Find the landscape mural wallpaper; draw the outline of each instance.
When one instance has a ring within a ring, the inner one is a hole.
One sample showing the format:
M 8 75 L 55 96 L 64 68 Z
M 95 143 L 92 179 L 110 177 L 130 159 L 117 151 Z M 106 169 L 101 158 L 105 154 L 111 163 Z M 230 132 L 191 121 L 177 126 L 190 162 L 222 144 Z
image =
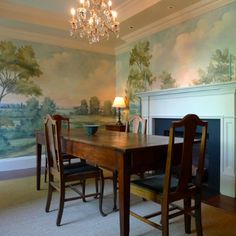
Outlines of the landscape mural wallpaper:
M 49 45 L 11 39 L 7 40 L 0 35 L 0 158 L 26 156 L 35 154 L 35 139 L 34 135 L 35 129 L 42 129 L 42 120 L 46 113 L 60 113 L 70 117 L 73 127 L 81 127 L 84 123 L 93 122 L 103 124 L 115 121 L 115 112 L 112 108 L 112 102 L 116 94 L 127 98 L 128 107 L 123 113 L 123 121 L 130 115 L 140 112 L 139 98 L 134 94 L 140 92 L 154 90 L 168 89 L 217 83 L 225 83 L 236 80 L 236 31 L 235 27 L 236 17 L 236 1 L 223 7 L 175 25 L 129 45 L 126 52 L 119 53 L 115 56 L 72 49 Z
M 126 95 L 130 105 L 130 113 L 135 113 L 140 111 L 139 102 L 135 93 L 143 91 L 157 90 L 192 86 L 217 83 L 223 83 L 236 80 L 236 30 L 235 26 L 236 18 L 236 4 L 235 2 L 228 5 L 192 19 L 157 33 L 147 38 L 141 40 L 130 46 L 130 51 L 118 55 L 116 60 L 117 86 L 117 93 L 122 93 L 125 97 Z
M 3 39 L 0 43 L 0 158 L 24 156 L 35 154 L 35 130 L 42 129 L 43 122 L 43 117 L 47 114 L 59 113 L 70 117 L 73 127 L 81 127 L 85 123 L 95 122 L 101 124 L 113 121 L 115 120 L 115 112 L 112 108 L 112 103 L 115 96 L 115 57 L 110 55 L 100 54 L 58 47 L 54 47 L 50 45 L 40 44 L 13 40 L 7 41 Z

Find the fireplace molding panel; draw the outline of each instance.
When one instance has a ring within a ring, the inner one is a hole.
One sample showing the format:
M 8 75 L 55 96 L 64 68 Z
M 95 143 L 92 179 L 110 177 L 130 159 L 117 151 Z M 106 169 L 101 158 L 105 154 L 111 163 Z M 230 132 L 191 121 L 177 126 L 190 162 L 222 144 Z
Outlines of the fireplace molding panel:
M 235 141 L 236 125 L 236 95 L 235 97 L 236 89 L 236 82 L 229 82 L 231 83 L 199 86 L 161 90 L 138 93 L 137 95 L 140 99 L 141 103 L 141 110 L 142 116 L 148 120 L 148 134 L 154 134 L 155 130 L 155 119 L 160 118 L 181 118 L 189 113 L 197 114 L 202 119 L 220 119 L 220 193 L 232 197 L 236 197 L 236 179 L 235 175 L 236 159 Z

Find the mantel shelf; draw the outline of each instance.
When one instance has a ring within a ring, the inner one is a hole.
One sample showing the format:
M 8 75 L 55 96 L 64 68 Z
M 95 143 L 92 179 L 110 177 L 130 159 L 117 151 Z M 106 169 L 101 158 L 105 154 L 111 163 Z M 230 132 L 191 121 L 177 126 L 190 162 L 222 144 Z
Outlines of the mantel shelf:
M 179 88 L 175 88 L 160 90 L 141 92 L 136 94 L 137 96 L 142 98 L 147 97 L 158 96 L 164 97 L 166 96 L 171 97 L 169 96 L 176 97 L 184 97 L 188 96 L 193 97 L 193 96 L 212 95 L 216 95 L 228 93 L 228 94 L 233 93 L 235 93 L 236 85 L 236 81 L 232 81 L 234 82 L 222 83 L 207 85 L 201 85 L 189 87 Z

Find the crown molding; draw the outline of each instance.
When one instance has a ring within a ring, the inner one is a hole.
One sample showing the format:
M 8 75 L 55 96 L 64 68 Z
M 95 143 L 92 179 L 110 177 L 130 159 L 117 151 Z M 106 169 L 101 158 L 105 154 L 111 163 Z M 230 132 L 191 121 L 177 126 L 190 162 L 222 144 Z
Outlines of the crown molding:
M 103 54 L 114 55 L 114 49 L 100 45 L 99 47 L 95 45 L 91 45 L 85 42 L 77 41 L 78 40 L 72 38 L 68 38 L 56 37 L 48 35 L 25 31 L 11 28 L 11 29 L 4 27 L 0 26 L 0 31 L 1 33 L 0 40 L 12 40 L 10 39 L 22 40 L 31 42 L 49 44 L 49 45 L 58 46 L 66 48 L 78 49 L 80 50 L 87 51 L 95 53 L 99 53 Z
M 38 8 L 29 7 L 26 5 L 18 4 L 14 4 L 7 2 L 0 2 L 0 6 L 1 16 L 3 18 L 15 20 L 19 21 L 38 25 L 61 30 L 67 30 L 69 26 L 69 16 L 68 14 L 68 19 L 64 16 L 56 13 L 45 10 L 42 10 Z
M 169 16 L 157 21 L 130 34 L 126 35 L 120 38 L 125 42 L 124 44 L 120 46 L 115 48 L 115 51 L 116 55 L 126 52 L 130 50 L 130 44 L 131 44 L 146 37 L 150 36 L 155 33 L 157 33 L 163 30 L 174 26 L 188 20 L 203 14 L 221 7 L 236 1 L 234 0 L 203 0 L 201 1 L 173 14 L 169 15 Z
M 17 3 L 13 5 L 12 3 L 0 1 L 0 5 L 1 17 L 8 19 L 10 19 L 29 23 L 58 29 L 63 30 L 67 30 L 69 26 L 69 20 L 70 16 L 65 16 L 49 11 L 27 6 L 28 5 L 17 4 Z M 142 0 L 144 1 L 136 0 L 127 0 L 119 5 L 116 9 L 119 15 L 119 21 L 121 22 L 136 14 L 162 0 Z
M 120 22 L 122 22 L 135 15 L 144 10 L 161 1 L 162 0 L 141 0 L 143 1 L 137 0 L 127 0 L 117 6 L 115 10 L 118 12 L 118 17 Z
M 69 30 L 69 23 L 67 18 L 58 14 L 46 10 L 42 10 L 37 8 L 29 7 L 25 5 L 17 4 L 12 5 L 11 3 L 0 1 L 0 7 L 1 17 L 7 19 L 18 21 L 34 25 L 37 25 L 66 32 L 70 31 Z M 96 45 L 91 45 L 86 42 L 76 40 L 70 37 L 68 33 L 68 38 L 37 33 L 35 32 L 22 30 L 19 28 L 13 27 L 9 28 L 9 27 L 0 26 L 1 37 L 4 37 L 10 39 L 18 39 L 33 42 L 49 44 L 69 48 L 78 49 L 86 51 L 105 54 L 114 55 L 114 50 L 113 48 L 100 45 L 98 48 Z

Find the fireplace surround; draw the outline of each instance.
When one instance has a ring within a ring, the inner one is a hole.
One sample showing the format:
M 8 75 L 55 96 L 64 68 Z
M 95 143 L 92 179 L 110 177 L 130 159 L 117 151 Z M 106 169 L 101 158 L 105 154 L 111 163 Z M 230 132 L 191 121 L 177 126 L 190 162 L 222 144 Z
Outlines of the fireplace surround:
M 205 85 L 183 88 L 178 88 L 146 92 L 138 93 L 137 96 L 140 97 L 141 105 L 141 111 L 142 117 L 148 119 L 148 134 L 156 134 L 156 127 L 158 124 L 158 119 L 179 119 L 189 113 L 197 114 L 201 118 L 209 121 L 214 120 L 218 120 L 220 125 L 219 130 L 220 130 L 219 135 L 219 164 L 218 168 L 220 172 L 219 175 L 219 189 L 220 193 L 234 198 L 236 194 L 236 186 L 235 169 L 236 165 L 235 154 L 235 133 L 236 111 L 236 81 L 222 84 Z

